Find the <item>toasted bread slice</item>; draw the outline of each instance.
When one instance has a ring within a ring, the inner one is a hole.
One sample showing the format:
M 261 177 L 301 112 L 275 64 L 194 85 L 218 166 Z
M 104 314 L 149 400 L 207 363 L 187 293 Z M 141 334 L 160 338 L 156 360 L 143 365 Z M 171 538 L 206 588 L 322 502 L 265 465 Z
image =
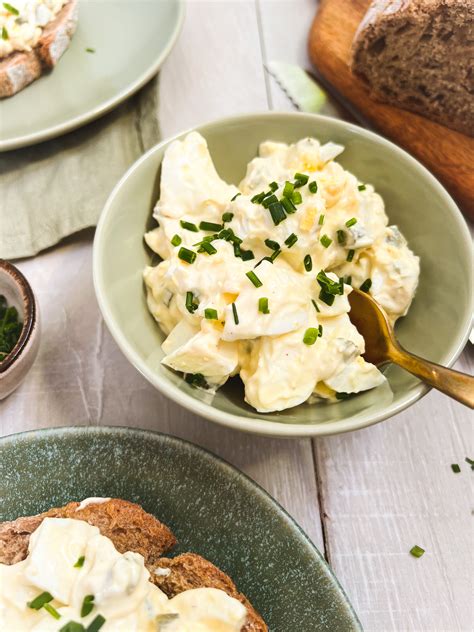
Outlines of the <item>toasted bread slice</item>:
M 44 28 L 37 46 L 29 52 L 16 51 L 0 61 L 0 98 L 12 96 L 36 79 L 45 71 L 54 67 L 69 45 L 77 25 L 78 13 L 78 0 L 69 0 L 53 20 Z
M 172 558 L 160 558 L 156 567 L 160 569 L 170 569 L 168 574 L 157 574 L 155 570 L 152 574 L 153 582 L 170 598 L 186 590 L 205 587 L 220 589 L 246 606 L 248 613 L 248 619 L 241 632 L 266 632 L 268 628 L 261 617 L 243 594 L 239 593 L 235 585 L 227 575 L 206 559 L 194 553 L 185 553 Z

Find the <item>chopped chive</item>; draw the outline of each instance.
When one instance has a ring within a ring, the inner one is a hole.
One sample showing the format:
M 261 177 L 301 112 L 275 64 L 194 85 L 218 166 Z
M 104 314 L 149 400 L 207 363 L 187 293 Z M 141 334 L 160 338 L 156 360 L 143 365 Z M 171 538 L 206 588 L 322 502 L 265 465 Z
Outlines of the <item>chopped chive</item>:
M 346 240 L 346 235 L 345 231 L 341 230 L 337 230 L 337 237 L 338 243 L 342 245 L 345 244 Z
M 274 251 L 270 257 L 270 261 L 273 263 L 276 258 L 280 255 L 282 251 L 280 249 L 275 251 Z
M 264 192 L 260 192 L 262 193 L 257 194 L 251 198 L 251 202 L 257 204 L 261 204 L 266 195 L 266 193 Z
M 268 304 L 268 298 L 264 297 L 263 297 L 259 299 L 258 306 L 259 312 L 260 312 L 264 314 L 269 314 L 270 312 Z
M 235 303 L 232 303 L 232 309 L 234 321 L 234 322 L 237 326 L 239 323 L 239 319 L 237 309 Z
M 98 632 L 102 627 L 104 624 L 106 620 L 103 616 L 99 614 L 93 620 L 86 629 L 86 632 Z
M 59 632 L 85 632 L 85 630 L 84 626 L 80 623 L 73 621 L 69 621 L 69 622 L 60 628 Z
M 349 250 L 348 253 L 346 260 L 347 262 L 351 262 L 353 259 L 355 252 L 355 250 Z
M 320 310 L 315 300 L 313 299 L 311 299 L 311 301 L 317 313 L 320 313 Z
M 85 556 L 80 556 L 76 562 L 73 566 L 75 568 L 82 568 L 84 564 L 85 560 Z
M 451 464 L 451 468 L 454 473 L 459 473 L 461 472 L 461 468 L 460 468 L 459 464 Z
M 225 223 L 231 222 L 234 216 L 234 214 L 230 212 L 227 212 L 222 215 L 222 222 Z M 234 200 L 236 196 L 234 196 L 233 200 Z M 239 194 L 236 195 L 240 195 L 240 192 Z
M 80 613 L 82 618 L 83 617 L 87 616 L 91 612 L 94 607 L 94 595 L 86 595 L 83 600 Z
M 410 550 L 410 554 L 417 558 L 420 558 L 425 552 L 425 550 L 417 545 L 414 545 Z
M 350 275 L 346 275 L 348 276 L 344 277 L 344 283 L 347 285 L 351 285 L 352 283 L 352 276 Z
M 295 233 L 291 233 L 284 243 L 290 248 L 297 242 L 298 238 L 296 234 Z
M 193 223 L 187 221 L 181 220 L 180 223 L 181 227 L 192 232 L 198 232 L 199 230 L 197 226 Z
M 257 288 L 262 286 L 263 284 L 261 281 L 253 271 L 250 271 L 246 273 L 246 275 L 253 284 Z
M 217 249 L 208 241 L 202 241 L 199 249 L 198 252 L 205 252 L 210 255 L 216 254 L 217 253 Z
M 279 243 L 275 241 L 269 239 L 265 239 L 264 243 L 265 243 L 266 246 L 273 250 L 278 250 L 280 247 Z
M 5 26 L 3 26 L 1 35 L 3 40 L 7 40 L 9 39 L 9 35 L 7 30 Z
M 336 392 L 335 397 L 339 400 L 345 400 L 349 398 L 351 394 L 346 392 Z
M 176 234 L 172 237 L 171 242 L 171 244 L 174 246 L 179 246 L 182 242 L 182 238 L 177 234 Z
M 237 192 L 231 199 L 230 201 L 233 202 L 238 196 L 242 195 L 241 192 Z M 225 221 L 224 219 L 223 221 Z
M 292 195 L 294 190 L 294 184 L 288 181 L 286 181 L 284 186 L 283 193 L 283 197 L 287 198 L 291 200 Z
M 43 606 L 48 613 L 56 619 L 58 620 L 62 617 L 61 616 L 59 613 L 51 604 L 47 603 Z
M 17 8 L 16 8 L 12 5 L 6 2 L 3 2 L 3 7 L 12 14 L 18 16 L 19 14 L 19 12 Z
M 269 184 L 270 191 L 275 192 L 278 188 L 278 183 L 274 181 Z
M 186 383 L 190 384 L 194 388 L 198 388 L 209 389 L 209 386 L 203 374 L 201 373 L 196 373 L 194 374 L 185 374 L 184 378 Z
M 262 201 L 262 205 L 263 207 L 268 209 L 271 205 L 278 202 L 278 198 L 273 194 L 271 194 L 271 195 L 267 197 Z
M 465 460 L 469 465 L 470 463 L 471 469 L 474 469 L 474 460 L 473 460 L 468 457 L 466 457 Z
M 241 252 L 240 245 L 237 243 L 233 243 L 234 256 L 238 258 L 241 258 Z
M 300 192 L 298 191 L 294 191 L 292 195 L 291 200 L 294 203 L 292 204 L 298 205 L 302 203 L 302 196 Z
M 323 327 L 320 323 L 318 326 L 319 337 L 322 337 L 323 333 Z
M 372 280 L 369 278 L 362 283 L 359 289 L 360 289 L 360 291 L 367 293 L 370 289 L 372 285 Z
M 87 52 L 92 54 L 96 52 L 96 50 L 95 49 L 91 47 L 88 47 L 84 50 Z
M 244 262 L 245 261 L 251 260 L 255 258 L 253 251 L 249 250 L 242 250 L 242 248 L 240 252 L 240 256 Z
M 218 313 L 216 309 L 210 308 L 206 308 L 204 311 L 205 319 L 212 320 L 217 320 L 218 318 Z
M 307 254 L 304 258 L 304 266 L 306 271 L 310 272 L 312 269 L 312 259 L 310 254 Z
M 345 225 L 348 227 L 350 227 L 356 224 L 357 223 L 357 219 L 353 217 L 354 218 L 352 218 L 345 222 Z
M 283 207 L 287 214 L 292 214 L 296 211 L 296 207 L 294 203 L 293 203 L 291 199 L 284 197 L 282 197 L 280 201 Z
M 190 264 L 194 263 L 195 259 L 196 259 L 197 255 L 195 252 L 188 249 L 182 246 L 178 252 L 178 257 L 184 261 Z
M 322 226 L 324 223 L 325 216 L 326 215 L 322 214 L 319 216 L 318 223 L 318 224 Z
M 32 609 L 37 610 L 41 609 L 45 604 L 53 600 L 53 596 L 48 592 L 43 592 L 31 601 L 27 602 L 27 606 Z
M 186 293 L 185 306 L 188 312 L 192 314 L 195 312 L 198 306 L 194 301 L 194 296 L 192 292 L 188 291 Z
M 283 221 L 286 219 L 286 215 L 282 205 L 280 202 L 277 202 L 269 206 L 269 210 L 273 221 L 275 225 L 279 225 Z
M 309 183 L 308 188 L 311 193 L 316 193 L 318 189 L 318 186 L 316 181 L 313 181 Z
M 303 342 L 307 345 L 313 345 L 316 341 L 319 335 L 319 331 L 318 328 L 308 328 L 305 332 L 303 339 Z
M 320 239 L 320 243 L 322 244 L 324 248 L 328 248 L 331 245 L 332 241 L 325 233 Z
M 359 184 L 358 186 L 358 190 L 361 191 L 367 190 L 366 189 L 366 185 L 364 184 Z
M 199 229 L 204 231 L 213 232 L 217 232 L 221 230 L 222 229 L 222 225 L 212 222 L 205 221 L 201 221 L 199 225 Z
M 309 177 L 308 175 L 297 172 L 294 176 L 295 180 L 294 186 L 297 188 L 307 184 Z
M 322 269 L 317 275 L 316 279 L 321 288 L 319 299 L 325 303 L 330 306 L 334 303 L 335 297 L 337 295 L 343 295 L 344 292 L 342 280 L 334 281 L 329 277 L 326 274 Z

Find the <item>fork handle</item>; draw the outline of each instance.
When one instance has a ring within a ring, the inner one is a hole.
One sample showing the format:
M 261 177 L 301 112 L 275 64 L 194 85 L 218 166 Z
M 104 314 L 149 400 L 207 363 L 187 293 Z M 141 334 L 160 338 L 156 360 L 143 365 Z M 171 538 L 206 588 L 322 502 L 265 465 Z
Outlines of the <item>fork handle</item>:
M 391 361 L 400 366 L 426 383 L 472 409 L 474 408 L 474 377 L 439 365 L 417 356 L 406 351 L 398 345 L 393 345 L 390 351 L 390 357 Z

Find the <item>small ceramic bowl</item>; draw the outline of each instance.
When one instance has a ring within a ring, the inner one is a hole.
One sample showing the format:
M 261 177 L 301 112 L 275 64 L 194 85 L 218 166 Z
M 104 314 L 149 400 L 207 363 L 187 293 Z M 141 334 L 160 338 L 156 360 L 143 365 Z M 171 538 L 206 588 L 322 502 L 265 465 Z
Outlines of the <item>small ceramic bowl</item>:
M 40 326 L 38 305 L 30 285 L 22 273 L 12 264 L 0 258 L 0 294 L 6 297 L 8 304 L 16 307 L 23 323 L 23 327 L 19 338 L 15 346 L 8 356 L 0 364 L 0 399 L 4 399 L 18 387 L 27 375 L 38 353 L 40 337 Z
M 337 160 L 362 181 L 373 184 L 384 200 L 390 223 L 398 226 L 421 261 L 421 272 L 418 290 L 408 315 L 397 323 L 396 333 L 402 345 L 415 354 L 446 366 L 452 365 L 464 347 L 471 327 L 473 307 L 473 261 L 470 235 L 462 215 L 444 188 L 421 164 L 394 144 L 375 134 L 343 121 L 321 116 L 298 113 L 262 113 L 221 120 L 196 128 L 206 139 L 218 172 L 225 181 L 238 184 L 245 174 L 247 163 L 257 154 L 259 143 L 266 140 L 293 142 L 308 136 L 316 137 L 322 142 L 333 141 L 346 147 Z M 428 387 L 402 369 L 391 364 L 385 371 L 387 382 L 377 388 L 332 405 L 302 405 L 281 412 L 259 414 L 245 403 L 242 385 L 238 378 L 231 379 L 213 397 L 201 389 L 194 389 L 179 375 L 161 364 L 163 334 L 147 309 L 142 278 L 143 267 L 155 264 L 144 244 L 143 235 L 151 226 L 152 210 L 159 196 L 160 165 L 171 138 L 154 147 L 133 165 L 114 189 L 102 213 L 95 237 L 93 270 L 96 293 L 105 320 L 114 338 L 130 362 L 159 390 L 191 411 L 218 423 L 244 431 L 277 436 L 301 436 L 328 435 L 361 428 L 395 415 L 412 404 L 428 391 Z

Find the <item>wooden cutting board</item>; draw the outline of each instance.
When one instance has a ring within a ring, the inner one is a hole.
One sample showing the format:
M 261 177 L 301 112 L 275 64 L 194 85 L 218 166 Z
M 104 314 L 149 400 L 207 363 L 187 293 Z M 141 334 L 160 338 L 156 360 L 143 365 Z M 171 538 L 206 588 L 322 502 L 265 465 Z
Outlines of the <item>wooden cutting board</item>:
M 309 52 L 312 62 L 323 76 L 328 81 L 368 119 L 377 131 L 404 148 L 421 162 L 438 177 L 451 194 L 465 214 L 474 220 L 474 139 L 413 113 L 373 100 L 369 95 L 367 87 L 351 73 L 349 66 L 351 45 L 356 30 L 371 1 L 369 0 L 321 0 L 319 8 L 311 28 L 309 39 Z

